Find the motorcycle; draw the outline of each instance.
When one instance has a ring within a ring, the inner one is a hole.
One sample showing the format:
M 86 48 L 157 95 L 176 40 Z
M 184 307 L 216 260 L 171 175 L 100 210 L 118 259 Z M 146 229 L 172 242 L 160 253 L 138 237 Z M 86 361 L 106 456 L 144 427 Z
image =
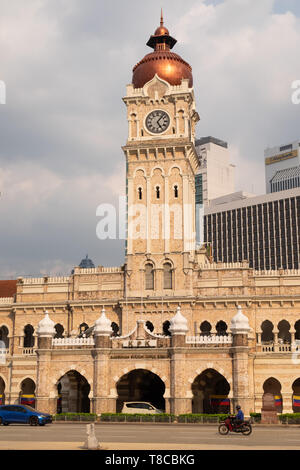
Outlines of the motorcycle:
M 246 436 L 250 435 L 252 431 L 252 427 L 249 421 L 244 421 L 240 424 L 236 424 L 234 421 L 234 416 L 229 415 L 219 426 L 218 430 L 221 435 L 226 435 L 230 432 L 241 433 Z

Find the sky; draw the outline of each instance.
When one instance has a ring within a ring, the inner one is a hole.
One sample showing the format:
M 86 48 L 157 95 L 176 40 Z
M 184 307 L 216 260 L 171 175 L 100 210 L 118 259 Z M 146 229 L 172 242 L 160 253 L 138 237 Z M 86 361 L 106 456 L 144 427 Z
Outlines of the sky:
M 126 109 L 122 99 L 131 80 L 133 66 L 149 52 L 146 42 L 159 24 L 160 8 L 164 10 L 165 24 L 178 42 L 173 50 L 192 65 L 197 109 L 201 118 L 197 128 L 197 137 L 210 135 L 228 141 L 232 163 L 236 165 L 236 189 L 261 194 L 265 193 L 264 170 L 264 148 L 287 144 L 300 138 L 299 125 L 300 106 L 291 102 L 291 82 L 300 79 L 299 45 L 300 41 L 300 0 L 154 0 L 150 2 L 129 0 L 0 0 L 0 80 L 6 84 L 6 105 L 0 104 L 0 279 L 12 279 L 19 276 L 66 275 L 88 254 L 96 265 L 117 266 L 124 264 L 124 240 L 99 240 L 96 235 L 97 222 L 96 209 L 102 203 L 117 205 L 119 196 L 125 195 L 125 157 L 120 147 L 126 144 L 127 132 Z

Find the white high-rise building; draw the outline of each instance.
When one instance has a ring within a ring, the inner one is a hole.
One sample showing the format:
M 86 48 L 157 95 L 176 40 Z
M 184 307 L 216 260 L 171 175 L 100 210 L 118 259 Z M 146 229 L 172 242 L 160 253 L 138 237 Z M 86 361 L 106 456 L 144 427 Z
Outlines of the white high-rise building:
M 196 191 L 199 187 L 198 193 L 200 193 L 200 187 L 202 187 L 202 199 L 201 203 L 205 206 L 208 206 L 211 200 L 235 192 L 235 165 L 230 163 L 230 156 L 227 143 L 219 139 L 210 136 L 196 140 L 195 144 L 200 163 L 196 179 Z
M 291 189 L 300 187 L 300 140 L 295 141 L 295 142 L 285 145 L 266 149 L 264 153 L 265 155 L 265 168 L 266 190 L 267 194 Z

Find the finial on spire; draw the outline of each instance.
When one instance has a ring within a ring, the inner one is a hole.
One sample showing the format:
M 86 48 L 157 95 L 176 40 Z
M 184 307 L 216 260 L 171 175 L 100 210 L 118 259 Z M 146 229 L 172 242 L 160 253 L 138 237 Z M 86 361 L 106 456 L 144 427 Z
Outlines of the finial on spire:
M 164 24 L 163 14 L 163 10 L 161 7 L 161 17 L 160 26 L 162 27 Z

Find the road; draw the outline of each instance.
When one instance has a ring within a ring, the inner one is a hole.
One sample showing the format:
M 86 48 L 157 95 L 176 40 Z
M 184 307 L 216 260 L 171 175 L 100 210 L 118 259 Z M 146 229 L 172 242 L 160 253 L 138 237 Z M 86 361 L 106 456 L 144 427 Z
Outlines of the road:
M 245 436 L 238 434 L 231 434 L 227 436 L 218 435 L 217 426 L 193 425 L 153 425 L 143 424 L 139 425 L 127 424 L 97 424 L 95 428 L 97 437 L 103 449 L 108 450 L 160 450 L 195 449 L 219 450 L 226 449 L 255 450 L 259 449 L 270 450 L 300 450 L 300 426 L 254 426 L 251 436 Z M 63 424 L 50 424 L 44 427 L 33 427 L 21 425 L 0 426 L 0 450 L 48 449 L 55 450 L 70 450 L 81 449 L 86 438 L 86 424 Z

